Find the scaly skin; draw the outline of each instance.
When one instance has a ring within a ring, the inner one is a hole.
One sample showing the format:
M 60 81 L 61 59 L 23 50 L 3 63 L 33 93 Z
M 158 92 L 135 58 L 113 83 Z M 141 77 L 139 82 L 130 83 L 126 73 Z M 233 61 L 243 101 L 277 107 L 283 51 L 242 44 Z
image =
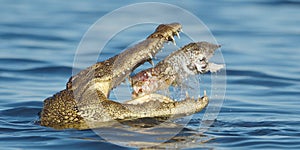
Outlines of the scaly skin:
M 190 75 L 203 74 L 209 71 L 214 72 L 223 68 L 223 65 L 218 65 L 207 61 L 213 56 L 215 50 L 221 46 L 217 45 L 206 42 L 198 42 L 196 43 L 191 43 L 174 52 L 167 57 L 156 65 L 155 67 L 144 70 L 138 73 L 131 78 L 131 83 L 133 90 L 132 97 L 135 98 L 142 96 L 147 95 L 154 92 L 158 90 L 162 90 L 167 88 L 171 85 L 181 85 L 183 80 L 190 76 Z
M 105 61 L 97 63 L 80 72 L 76 75 L 70 78 L 65 89 L 48 98 L 44 102 L 44 106 L 40 115 L 40 125 L 61 129 L 68 128 L 86 129 L 99 127 L 107 122 L 110 122 L 116 120 L 127 120 L 148 117 L 167 117 L 192 114 L 201 111 L 208 103 L 208 99 L 206 95 L 196 100 L 188 97 L 184 100 L 177 102 L 161 95 L 154 94 L 150 94 L 145 98 L 154 99 L 140 104 L 122 104 L 108 99 L 109 93 L 112 89 L 120 84 L 136 67 L 149 60 L 162 48 L 163 44 L 169 41 L 174 41 L 174 35 L 177 35 L 181 29 L 181 25 L 177 23 L 173 23 L 171 24 L 163 24 L 158 26 L 153 34 L 152 34 L 143 41 L 119 54 Z M 162 102 L 161 99 L 168 99 Z

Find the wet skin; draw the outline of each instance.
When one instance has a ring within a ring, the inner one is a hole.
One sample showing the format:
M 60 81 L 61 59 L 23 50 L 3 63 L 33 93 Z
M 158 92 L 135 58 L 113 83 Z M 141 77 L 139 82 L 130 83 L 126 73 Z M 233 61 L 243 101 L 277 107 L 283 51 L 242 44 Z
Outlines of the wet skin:
M 169 24 L 162 24 L 158 26 L 154 32 L 143 41 L 113 57 L 101 62 L 99 62 L 83 70 L 70 78 L 66 85 L 65 89 L 46 99 L 42 110 L 40 114 L 40 124 L 42 125 L 59 129 L 70 128 L 84 129 L 100 127 L 106 123 L 116 120 L 129 120 L 141 118 L 164 117 L 172 117 L 189 115 L 200 111 L 208 105 L 208 98 L 205 93 L 203 97 L 195 99 L 187 96 L 184 100 L 179 101 L 175 101 L 165 96 L 153 93 L 161 88 L 151 88 L 151 90 L 135 94 L 134 99 L 130 100 L 125 103 L 121 103 L 108 99 L 110 91 L 117 86 L 127 78 L 131 78 L 130 75 L 133 70 L 145 62 L 150 61 L 163 46 L 163 44 L 169 41 L 175 42 L 174 36 L 178 35 L 181 30 L 181 25 L 178 23 L 173 23 Z M 175 70 L 167 63 L 175 56 L 180 56 L 185 53 L 187 54 L 194 53 L 203 53 L 199 61 L 200 55 L 195 55 L 186 62 L 193 61 L 187 68 L 195 74 L 207 72 L 210 68 L 204 65 L 210 64 L 204 59 L 211 57 L 215 49 L 220 46 L 207 43 L 211 46 L 206 47 L 198 43 L 192 43 L 193 49 L 188 45 L 179 50 L 178 53 L 172 54 L 163 61 L 156 65 L 155 69 L 160 69 L 171 68 L 171 72 L 166 73 L 169 75 L 177 73 L 184 68 Z M 168 83 L 165 87 L 170 86 L 180 79 L 176 74 L 174 80 L 172 77 L 172 82 Z M 131 79 L 140 84 L 143 80 L 138 79 L 139 74 Z M 173 62 L 180 67 L 178 60 Z M 166 80 L 169 76 L 165 76 L 162 80 Z M 164 74 L 161 72 L 156 72 L 160 75 Z M 205 51 L 199 51 L 205 47 Z M 160 79 L 155 82 L 160 82 Z

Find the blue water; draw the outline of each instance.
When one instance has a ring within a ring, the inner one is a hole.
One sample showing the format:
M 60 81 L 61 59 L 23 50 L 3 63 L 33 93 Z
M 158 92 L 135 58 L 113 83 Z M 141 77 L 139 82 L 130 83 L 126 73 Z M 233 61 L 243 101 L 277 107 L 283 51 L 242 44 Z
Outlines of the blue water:
M 182 130 L 174 139 L 155 147 L 207 149 L 300 149 L 300 69 L 300 53 L 299 49 L 300 33 L 300 2 L 296 0 L 280 0 L 225 1 L 190 1 L 186 2 L 174 1 L 170 3 L 188 10 L 199 18 L 206 24 L 222 47 L 222 52 L 227 66 L 227 87 L 225 100 L 218 118 L 206 132 L 200 134 L 196 131 L 187 127 Z M 73 61 L 78 44 L 88 28 L 102 16 L 117 8 L 140 1 L 119 1 L 115 3 L 108 1 L 60 1 L 56 0 L 42 1 L 35 0 L 27 1 L 1 1 L 0 26 L 0 149 L 109 149 L 134 149 L 132 145 L 122 146 L 105 141 L 91 130 L 80 131 L 71 129 L 65 130 L 60 130 L 39 126 L 36 122 L 38 118 L 38 113 L 42 107 L 44 99 L 63 89 L 68 79 L 72 74 Z M 124 40 L 112 46 L 114 50 L 101 57 L 108 57 L 115 54 L 128 46 L 128 41 Z M 200 118 L 196 115 L 187 126 L 198 126 Z M 134 36 L 146 37 L 145 33 L 126 32 Z

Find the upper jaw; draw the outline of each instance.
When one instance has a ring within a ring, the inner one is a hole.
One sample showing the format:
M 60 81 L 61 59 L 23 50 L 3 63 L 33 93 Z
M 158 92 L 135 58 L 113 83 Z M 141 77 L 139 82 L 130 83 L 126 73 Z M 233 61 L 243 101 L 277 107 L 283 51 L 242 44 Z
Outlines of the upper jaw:
M 183 30 L 181 24 L 177 23 L 171 23 L 169 24 L 160 24 L 151 35 L 147 37 L 144 41 L 138 44 L 134 47 L 133 48 L 128 50 L 119 56 L 119 59 L 126 59 L 125 61 L 131 60 L 135 60 L 134 62 L 130 63 L 128 67 L 122 72 L 124 77 L 130 74 L 135 68 L 148 61 L 149 62 L 153 65 L 154 65 L 152 61 L 152 60 L 159 51 L 163 48 L 163 44 L 169 41 L 173 42 L 176 45 L 174 37 L 175 36 L 179 37 L 179 32 Z M 122 76 L 122 75 L 117 76 L 119 77 Z M 121 63 L 121 65 L 125 65 L 123 64 Z
M 172 23 L 170 24 L 163 24 L 159 25 L 153 33 L 144 40 L 141 42 L 130 48 L 129 48 L 118 55 L 114 57 L 113 64 L 113 77 L 114 79 L 112 81 L 111 88 L 113 88 L 120 84 L 124 79 L 128 77 L 133 70 L 139 66 L 147 61 L 151 61 L 156 54 L 162 49 L 164 43 L 168 42 L 169 41 L 174 41 L 175 44 L 174 37 L 175 36 L 179 35 L 179 33 L 181 29 L 181 25 L 178 23 Z
M 174 43 L 175 45 L 175 41 L 174 36 L 178 36 L 176 37 L 180 38 L 179 33 L 180 32 L 182 32 L 182 28 L 181 24 L 177 23 L 171 23 L 169 24 L 160 24 L 156 29 L 154 33 L 147 37 L 147 39 L 152 38 L 161 38 L 167 41 L 170 41 Z
M 161 24 L 156 28 L 154 33 L 147 37 L 147 40 L 151 43 L 156 43 L 155 45 L 149 46 L 151 47 L 147 53 L 149 53 L 145 56 L 148 57 L 148 61 L 153 59 L 154 56 L 163 48 L 163 44 L 166 42 L 170 41 L 175 45 L 176 45 L 175 38 L 173 37 L 178 36 L 176 37 L 180 38 L 179 34 L 182 30 L 182 28 L 181 24 L 177 23 L 171 23 L 169 24 Z

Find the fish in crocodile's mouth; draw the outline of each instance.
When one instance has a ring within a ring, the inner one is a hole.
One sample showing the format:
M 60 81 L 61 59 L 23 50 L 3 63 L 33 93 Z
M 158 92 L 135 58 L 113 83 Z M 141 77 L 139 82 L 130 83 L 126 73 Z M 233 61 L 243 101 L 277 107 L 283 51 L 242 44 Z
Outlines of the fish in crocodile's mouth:
M 172 53 L 167 57 L 161 61 L 155 66 L 151 68 L 144 70 L 131 77 L 131 85 L 133 89 L 132 97 L 135 98 L 149 94 L 159 90 L 163 90 L 167 88 L 172 85 L 180 85 L 184 79 L 190 76 L 199 74 L 203 74 L 209 71 L 213 73 L 223 68 L 224 66 L 220 64 L 211 63 L 209 60 L 213 55 L 216 49 L 220 48 L 222 46 L 213 44 L 206 42 L 198 42 L 194 43 L 191 43 Z

